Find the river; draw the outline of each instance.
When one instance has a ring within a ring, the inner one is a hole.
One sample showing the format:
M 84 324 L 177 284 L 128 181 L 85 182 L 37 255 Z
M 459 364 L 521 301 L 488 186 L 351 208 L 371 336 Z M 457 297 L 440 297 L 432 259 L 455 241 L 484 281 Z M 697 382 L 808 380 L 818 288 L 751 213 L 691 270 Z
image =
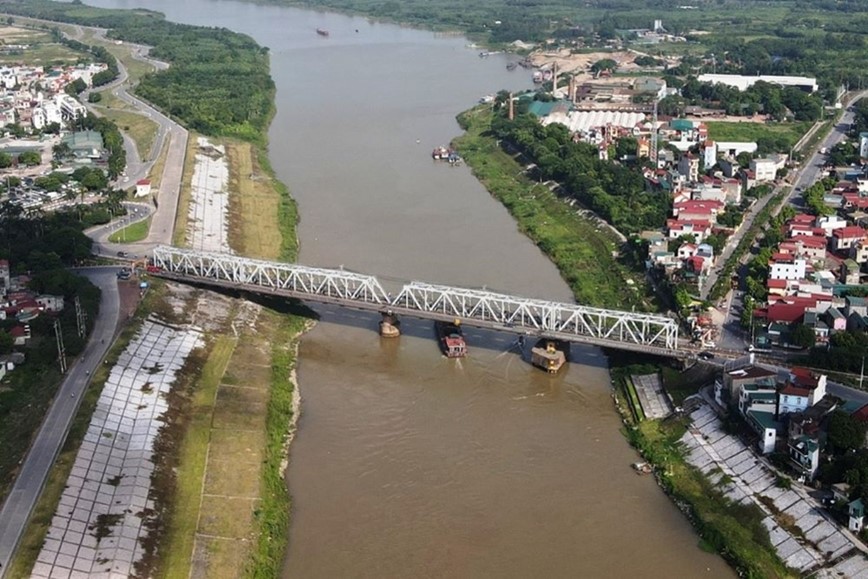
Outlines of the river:
M 322 322 L 302 340 L 299 363 L 302 412 L 287 475 L 293 502 L 292 525 L 284 575 L 291 578 L 384 577 L 662 577 L 733 576 L 721 558 L 700 551 L 693 529 L 649 477 L 635 476 L 629 465 L 638 458 L 620 434 L 604 359 L 597 349 L 573 347 L 570 369 L 555 378 L 533 369 L 519 357 L 512 336 L 474 330 L 466 332 L 471 356 L 458 362 L 440 357 L 430 323 L 404 319 L 404 336 L 392 342 L 376 336 L 376 317 L 322 307 Z M 567 301 L 572 296 L 553 265 L 520 233 L 506 211 L 474 179 L 468 169 L 432 162 L 429 151 L 460 132 L 453 117 L 487 93 L 530 86 L 527 71 L 506 71 L 504 54 L 481 59 L 465 40 L 335 14 L 212 0 L 149 0 L 146 6 L 182 23 L 227 27 L 248 34 L 271 50 L 273 76 L 277 85 L 277 113 L 270 132 L 270 157 L 279 177 L 289 186 L 300 207 L 301 262 L 309 265 L 340 266 L 381 276 L 495 289 L 528 296 Z M 93 5 L 130 9 L 144 3 L 133 0 L 88 0 Z M 316 27 L 330 30 L 328 39 L 315 34 Z

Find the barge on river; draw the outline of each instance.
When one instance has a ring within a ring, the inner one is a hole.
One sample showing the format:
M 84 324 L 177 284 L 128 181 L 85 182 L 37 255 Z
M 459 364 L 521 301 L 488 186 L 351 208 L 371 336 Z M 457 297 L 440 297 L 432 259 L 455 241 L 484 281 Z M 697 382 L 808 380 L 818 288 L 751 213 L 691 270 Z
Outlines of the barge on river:
M 329 35 L 329 31 L 325 29 L 321 28 L 317 28 L 316 31 L 317 34 L 324 37 L 328 37 Z
M 548 339 L 540 339 L 531 350 L 531 364 L 552 374 L 558 373 L 567 361 L 567 355 L 569 344 L 558 340 Z
M 435 322 L 435 327 L 438 337 L 440 347 L 445 356 L 449 358 L 460 358 L 466 356 L 467 349 L 459 319 L 452 322 L 447 322 L 439 321 Z

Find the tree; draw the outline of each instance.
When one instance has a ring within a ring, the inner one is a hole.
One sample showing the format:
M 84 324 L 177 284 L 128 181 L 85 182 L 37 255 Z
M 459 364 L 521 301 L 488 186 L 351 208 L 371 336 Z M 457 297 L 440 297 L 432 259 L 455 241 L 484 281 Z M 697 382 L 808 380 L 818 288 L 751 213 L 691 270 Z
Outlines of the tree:
M 611 72 L 615 70 L 618 65 L 616 61 L 609 58 L 599 60 L 592 64 L 591 68 L 591 72 L 598 73 L 603 71 L 607 71 Z
M 91 103 L 97 103 L 101 101 L 102 97 L 101 93 L 97 92 L 92 92 L 88 94 L 88 102 Z
M 12 164 L 12 158 L 9 154 L 4 152 L 0 152 L 0 169 L 4 169 L 10 167 Z
M 19 162 L 28 166 L 38 166 L 41 162 L 41 156 L 38 152 L 32 151 L 26 151 L 21 153 L 18 158 Z
M 0 355 L 6 354 L 12 351 L 14 343 L 12 336 L 6 331 L 0 330 Z
M 865 447 L 866 425 L 853 418 L 851 415 L 841 410 L 836 410 L 830 415 L 828 423 L 828 443 L 836 453 L 841 454 L 852 451 Z
M 804 324 L 797 324 L 790 334 L 790 337 L 792 344 L 805 348 L 812 348 L 816 342 L 816 335 L 812 329 Z

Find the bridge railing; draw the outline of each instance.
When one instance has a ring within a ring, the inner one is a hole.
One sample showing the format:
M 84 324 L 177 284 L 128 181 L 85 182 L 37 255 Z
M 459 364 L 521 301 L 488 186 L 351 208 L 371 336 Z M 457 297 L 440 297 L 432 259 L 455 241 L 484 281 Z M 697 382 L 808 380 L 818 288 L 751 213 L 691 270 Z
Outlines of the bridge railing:
M 315 268 L 294 264 L 259 260 L 225 254 L 198 251 L 171 247 L 159 246 L 154 251 L 154 265 L 168 272 L 201 278 L 203 282 L 214 280 L 239 284 L 260 286 L 267 289 L 278 289 L 389 306 L 390 301 L 388 295 L 375 277 L 346 271 Z
M 418 282 L 408 283 L 393 301 L 393 305 L 422 311 L 446 314 L 457 318 L 486 320 L 509 326 L 524 327 L 541 332 L 595 337 L 601 339 L 624 341 L 644 345 L 657 345 L 671 349 L 678 348 L 678 325 L 676 321 L 663 316 L 602 309 L 563 303 L 517 297 L 481 290 L 464 289 Z
M 375 306 L 379 309 L 444 315 L 470 322 L 477 320 L 504 326 L 513 330 L 522 329 L 538 334 L 569 335 L 658 347 L 675 351 L 678 347 L 678 325 L 675 320 L 658 315 L 610 310 L 513 296 L 485 291 L 414 282 L 407 283 L 393 300 L 374 276 L 341 270 L 315 268 L 294 264 L 265 261 L 224 254 L 161 246 L 154 250 L 154 265 L 169 273 L 217 283 L 259 287 L 268 292 L 284 290 L 298 296 L 313 296 Z

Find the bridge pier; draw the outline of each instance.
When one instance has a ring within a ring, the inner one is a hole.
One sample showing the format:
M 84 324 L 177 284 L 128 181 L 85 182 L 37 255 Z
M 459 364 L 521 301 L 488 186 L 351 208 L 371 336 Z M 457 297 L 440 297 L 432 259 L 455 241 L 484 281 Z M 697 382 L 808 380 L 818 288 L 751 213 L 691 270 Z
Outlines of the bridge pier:
M 400 336 L 400 321 L 397 315 L 393 314 L 390 309 L 389 311 L 381 312 L 382 318 L 379 324 L 379 330 L 380 336 L 390 338 L 396 337 Z

